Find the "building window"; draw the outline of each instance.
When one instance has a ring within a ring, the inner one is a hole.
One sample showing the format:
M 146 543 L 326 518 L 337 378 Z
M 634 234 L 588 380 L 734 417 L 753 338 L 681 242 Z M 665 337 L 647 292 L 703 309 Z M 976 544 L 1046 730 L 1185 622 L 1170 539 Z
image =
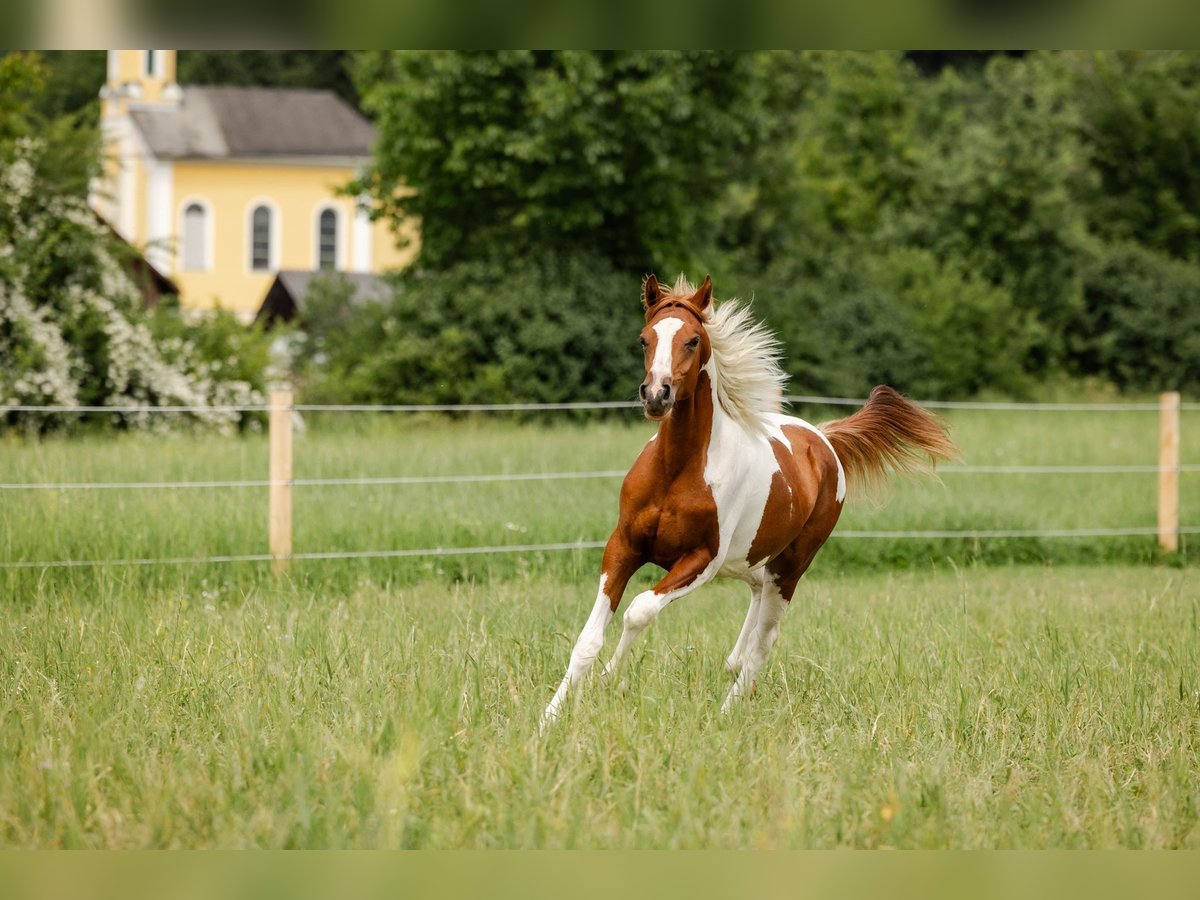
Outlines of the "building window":
M 156 77 L 157 54 L 157 50 L 144 50 L 145 70 L 146 77 Z
M 320 214 L 318 220 L 318 268 L 322 270 L 332 270 L 337 268 L 338 250 L 338 224 L 336 211 L 332 209 L 325 209 Z
M 265 271 L 271 268 L 271 250 L 273 221 L 272 213 L 269 207 L 265 205 L 259 205 L 253 209 L 251 221 L 251 244 L 250 251 L 252 271 Z
M 207 268 L 208 213 L 200 203 L 189 203 L 184 210 L 182 236 L 182 268 L 186 271 L 201 271 Z

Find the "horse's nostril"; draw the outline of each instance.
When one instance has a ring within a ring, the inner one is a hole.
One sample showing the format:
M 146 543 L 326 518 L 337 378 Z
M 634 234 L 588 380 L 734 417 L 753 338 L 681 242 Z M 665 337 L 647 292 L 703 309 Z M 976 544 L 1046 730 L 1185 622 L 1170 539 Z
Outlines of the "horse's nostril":
M 647 385 L 645 383 L 641 384 L 639 391 L 640 397 L 644 402 L 647 398 L 648 393 L 647 389 Z
M 662 387 L 661 393 L 661 397 L 664 402 L 668 401 L 671 396 L 671 387 L 669 383 L 664 383 Z

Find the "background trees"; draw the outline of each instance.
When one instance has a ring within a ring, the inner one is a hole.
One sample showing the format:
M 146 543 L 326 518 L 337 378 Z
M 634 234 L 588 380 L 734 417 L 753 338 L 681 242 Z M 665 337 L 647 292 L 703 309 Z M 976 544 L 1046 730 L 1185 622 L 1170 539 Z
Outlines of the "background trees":
M 376 164 L 357 187 L 371 194 L 378 215 L 421 217 L 425 242 L 418 264 L 424 285 L 465 263 L 505 259 L 533 267 L 547 259 L 587 253 L 601 280 L 625 274 L 630 293 L 622 300 L 575 285 L 581 310 L 601 312 L 631 301 L 640 274 L 713 271 L 722 293 L 751 296 L 784 339 L 797 389 L 859 394 L 881 379 L 922 395 L 1029 394 L 1044 380 L 1087 374 L 1133 390 L 1155 387 L 1166 377 L 1187 390 L 1200 385 L 1176 356 L 1187 351 L 1189 279 L 1200 252 L 1200 194 L 1191 161 L 1200 153 L 1200 61 L 1186 53 L 1044 53 L 918 60 L 894 53 L 439 53 L 358 54 L 355 71 L 363 101 L 381 129 Z
M 749 297 L 784 339 L 795 390 L 859 394 L 881 380 L 922 396 L 1020 395 L 1082 377 L 1134 391 L 1171 387 L 1198 391 L 1196 291 L 1200 274 L 1200 54 L 1180 52 L 978 54 L 606 52 L 188 52 L 180 56 L 181 81 L 325 86 L 362 105 L 380 130 L 375 162 L 349 190 L 367 195 L 377 216 L 420 218 L 423 245 L 415 267 L 397 276 L 395 301 L 328 322 L 314 315 L 301 361 L 309 389 L 359 399 L 567 399 L 574 396 L 623 396 L 620 370 L 637 362 L 619 342 L 637 326 L 637 286 L 645 272 L 713 274 L 720 295 Z M 4 103 L 26 95 L 43 122 L 64 122 L 97 59 L 66 53 L 53 57 L 46 86 L 6 82 Z M 43 169 L 77 186 L 92 157 L 82 152 Z M 526 373 L 557 370 L 568 347 L 586 364 L 544 385 Z M 0 130 L 27 129 L 28 108 L 0 116 Z M 80 143 L 49 141 L 42 152 L 72 154 Z M 86 107 L 65 127 L 72 133 L 88 121 Z

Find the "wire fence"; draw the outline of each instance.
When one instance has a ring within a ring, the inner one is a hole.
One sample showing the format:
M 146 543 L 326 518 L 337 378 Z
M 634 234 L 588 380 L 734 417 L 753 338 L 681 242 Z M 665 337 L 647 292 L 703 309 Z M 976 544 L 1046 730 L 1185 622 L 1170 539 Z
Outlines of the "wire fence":
M 295 487 L 330 486 L 396 486 L 586 480 L 623 478 L 627 473 L 626 469 L 582 471 L 435 475 L 294 479 L 283 481 L 264 479 L 234 480 L 116 482 L 16 482 L 0 483 L 0 491 L 142 490 L 263 488 L 284 485 Z M 987 474 L 991 475 L 1136 474 L 1158 474 L 1160 467 L 1152 465 L 948 465 L 937 468 L 938 475 Z M 1200 464 L 1182 464 L 1175 469 L 1182 473 L 1200 473 Z
M 641 404 L 632 400 L 607 401 L 435 404 L 293 404 L 295 412 L 397 413 L 534 412 L 641 409 Z M 933 409 L 1050 412 L 1152 412 L 1161 409 L 1158 402 L 1057 402 L 916 400 L 920 405 Z M 267 413 L 273 408 L 268 404 L 198 406 L 96 405 L 40 405 L 0 404 L 0 415 L 11 413 L 76 414 L 94 413 L 131 414 L 159 413 L 166 414 L 228 413 Z M 789 394 L 781 399 L 789 406 L 862 406 L 868 399 Z M 1179 409 L 1186 411 L 1200 411 L 1200 402 L 1180 402 Z
M 287 492 L 288 518 L 286 552 L 280 552 L 272 535 L 272 552 L 255 554 L 83 560 L 0 560 L 0 570 L 243 563 L 433 557 L 536 553 L 594 550 L 604 546 L 603 540 L 483 546 L 414 548 L 350 551 L 290 552 L 290 490 L 307 487 L 402 486 L 613 479 L 625 476 L 625 468 L 586 471 L 510 472 L 298 479 L 292 478 L 174 481 L 0 482 L 0 492 L 65 491 L 271 489 L 273 505 L 277 491 Z M 625 401 L 483 404 L 292 404 L 289 399 L 284 408 L 278 404 L 225 406 L 56 406 L 16 405 L 0 406 L 0 414 L 12 412 L 50 414 L 117 413 L 287 413 L 283 418 L 270 420 L 274 431 L 277 421 L 287 421 L 287 474 L 291 472 L 290 445 L 291 417 L 297 413 L 466 413 L 640 409 L 640 404 Z M 1163 536 L 1160 493 L 1160 525 L 1089 529 L 837 530 L 833 537 L 842 539 L 961 540 L 974 541 L 1027 538 L 1066 539 Z M 1165 475 L 1162 458 L 1158 465 L 946 465 L 937 470 L 944 475 L 1160 475 Z M 1048 412 L 1163 412 L 1164 403 L 1043 403 L 933 400 L 919 403 L 933 409 Z M 783 398 L 789 405 L 860 406 L 865 399 L 798 395 Z M 1168 476 L 1200 472 L 1200 464 L 1179 464 L 1167 464 Z M 1200 534 L 1200 527 L 1176 524 L 1172 528 L 1175 535 Z M 1200 410 L 1200 403 L 1181 403 L 1174 394 L 1174 410 Z

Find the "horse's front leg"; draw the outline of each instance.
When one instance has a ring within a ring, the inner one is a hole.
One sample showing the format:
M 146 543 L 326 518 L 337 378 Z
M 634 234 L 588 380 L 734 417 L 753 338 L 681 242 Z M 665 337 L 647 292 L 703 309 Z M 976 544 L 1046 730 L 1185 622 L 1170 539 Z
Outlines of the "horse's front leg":
M 698 549 L 679 560 L 655 587 L 638 595 L 629 606 L 623 618 L 623 631 L 617 647 L 604 672 L 605 677 L 611 675 L 621 664 L 636 638 L 670 602 L 696 589 L 711 579 L 717 568 L 713 563 L 713 554 L 706 549 Z
M 565 675 L 542 717 L 539 730 L 543 732 L 549 721 L 558 717 L 561 708 L 571 690 L 584 676 L 598 656 L 603 644 L 604 632 L 614 615 L 629 579 L 643 562 L 628 545 L 619 533 L 614 533 L 607 544 L 602 562 L 599 588 L 591 613 L 574 646 Z

